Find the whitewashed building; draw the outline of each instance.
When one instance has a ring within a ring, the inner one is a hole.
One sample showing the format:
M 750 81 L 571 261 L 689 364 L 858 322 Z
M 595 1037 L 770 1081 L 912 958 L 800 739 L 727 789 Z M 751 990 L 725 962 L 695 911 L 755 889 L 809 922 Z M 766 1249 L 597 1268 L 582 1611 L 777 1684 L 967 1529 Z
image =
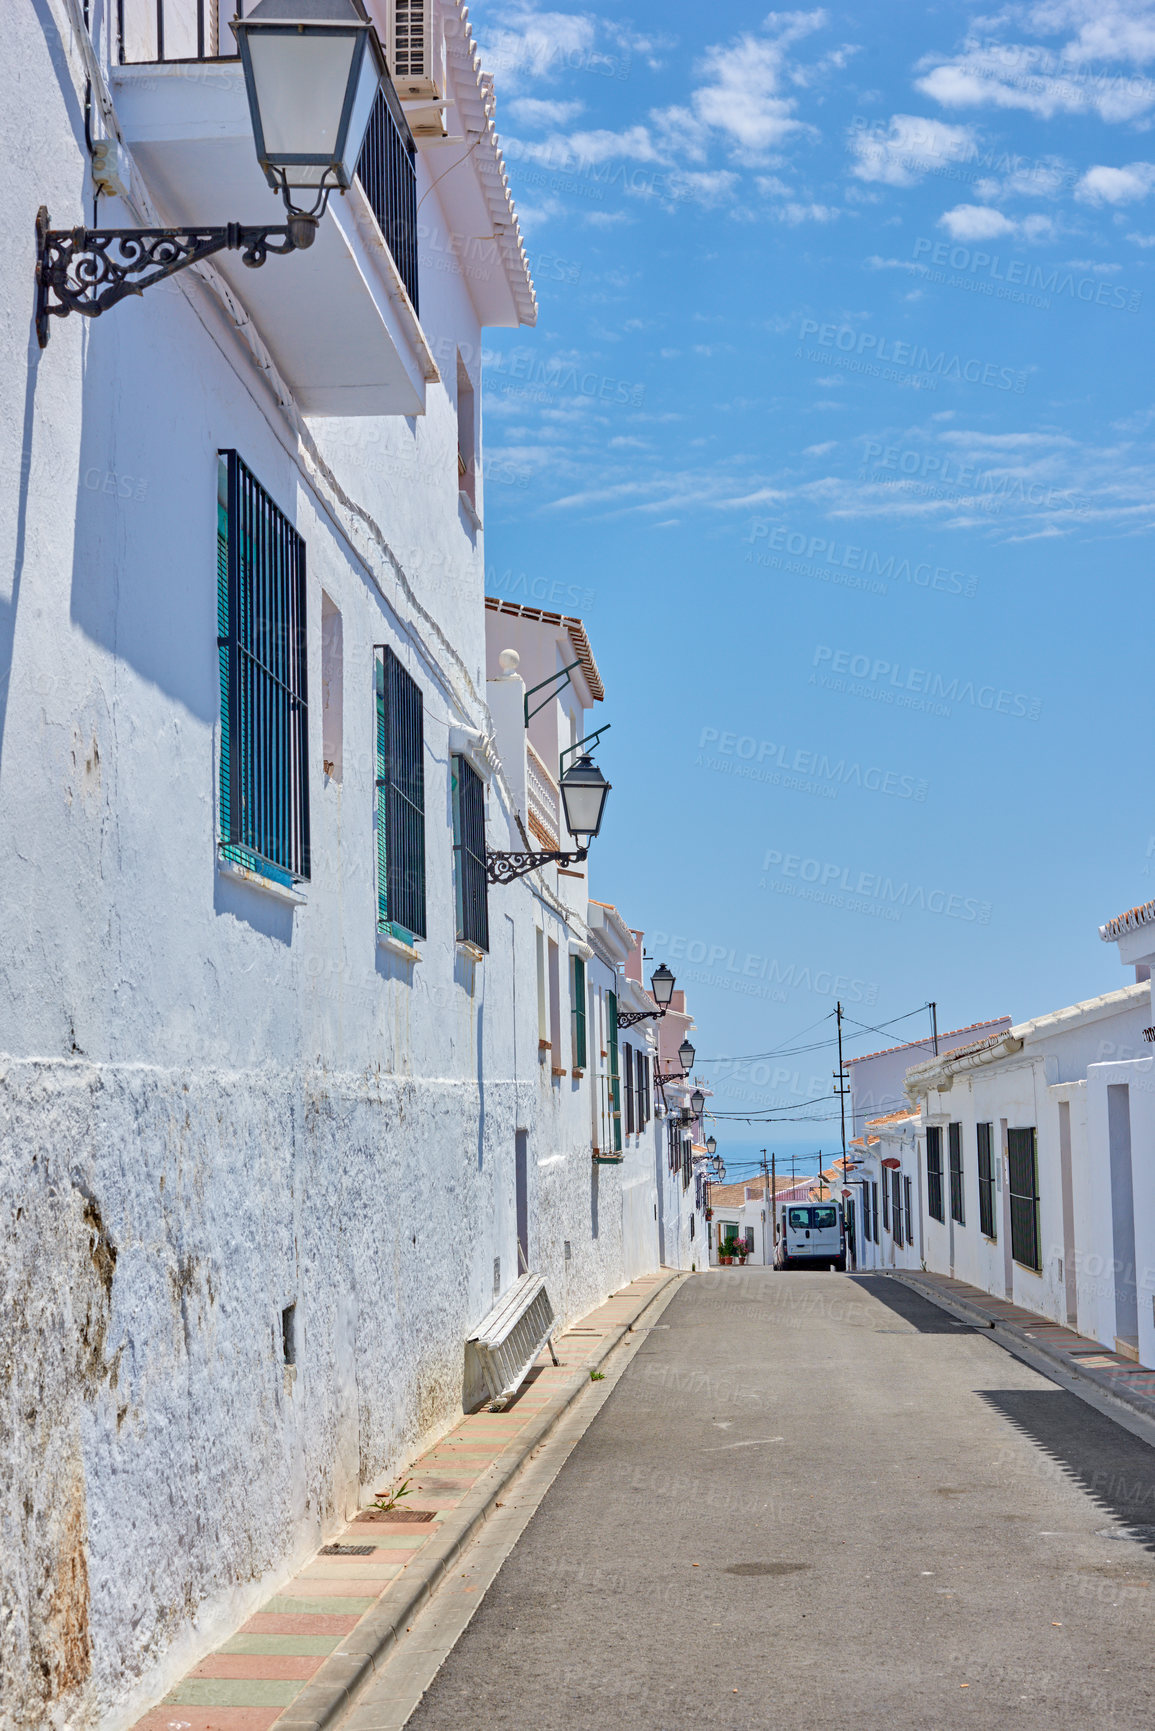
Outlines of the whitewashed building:
M 868 1121 L 863 1135 L 853 1140 L 848 1153 L 848 1171 L 842 1194 L 853 1212 L 853 1242 L 856 1267 L 861 1271 L 891 1268 L 920 1268 L 923 1260 L 922 1181 L 918 1135 L 919 1113 L 909 1107 Z
M 589 882 L 551 868 L 487 890 L 486 854 L 557 844 L 557 753 L 601 689 L 591 655 L 572 674 L 551 761 L 535 765 L 518 700 L 487 667 L 480 341 L 484 326 L 533 324 L 536 305 L 494 127 L 494 89 L 480 67 L 463 6 L 434 0 L 427 62 L 377 86 L 356 180 L 321 215 L 313 245 L 250 268 L 226 249 L 91 318 L 41 307 L 49 342 L 36 340 L 37 210 L 54 231 L 284 221 L 257 162 L 240 66 L 222 15 L 191 0 L 48 0 L 6 14 L 0 380 L 0 871 L 5 939 L 0 967 L 0 1191 L 5 1212 L 0 1357 L 0 1600 L 5 1608 L 0 1726 L 95 1726 L 142 1709 L 467 1404 L 463 1341 L 525 1261 L 544 1274 L 558 1314 L 576 1315 L 658 1259 L 663 1136 L 648 1105 L 617 1147 L 604 1082 L 616 1051 L 609 1002 L 628 927 L 590 912 Z M 366 0 L 383 44 L 399 53 L 388 0 Z M 577 1062 L 577 1006 L 585 1009 L 587 1067 Z
M 918 1134 L 923 1191 L 922 1248 L 927 1270 L 945 1273 L 1138 1357 L 1142 1345 L 1136 1294 L 1136 1222 L 1129 1122 L 1116 1121 L 1126 1102 L 1109 1093 L 1123 1064 L 1100 1060 L 1142 1050 L 1144 1024 L 1150 1016 L 1150 986 L 1140 982 L 1034 1019 L 910 1068 L 905 1087 L 920 1111 Z

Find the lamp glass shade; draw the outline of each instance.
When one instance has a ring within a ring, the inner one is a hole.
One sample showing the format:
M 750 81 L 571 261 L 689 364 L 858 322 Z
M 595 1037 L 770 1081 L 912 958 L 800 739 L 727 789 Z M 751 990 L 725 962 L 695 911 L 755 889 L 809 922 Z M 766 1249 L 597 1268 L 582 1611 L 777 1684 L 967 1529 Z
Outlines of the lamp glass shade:
M 716 1138 L 712 1136 L 707 1138 L 705 1145 L 707 1152 L 711 1157 L 716 1153 L 717 1145 Z
M 570 767 L 560 781 L 560 790 L 568 832 L 583 846 L 595 837 L 599 832 L 610 785 L 587 754 Z
M 696 1055 L 696 1049 L 690 1041 L 686 1038 L 679 1048 L 678 1059 L 684 1071 L 688 1072 L 692 1069 Z
M 699 1089 L 695 1089 L 690 1098 L 690 1106 L 692 1114 L 696 1117 L 700 1115 L 705 1105 L 705 1097 L 703 1092 Z
M 385 65 L 373 30 L 349 0 L 260 0 L 248 17 L 233 21 L 244 73 L 258 158 L 270 184 L 278 189 L 335 187 L 346 188 L 351 184 Z
M 675 976 L 664 962 L 656 969 L 651 977 L 650 990 L 652 998 L 662 1008 L 669 1008 L 675 983 Z

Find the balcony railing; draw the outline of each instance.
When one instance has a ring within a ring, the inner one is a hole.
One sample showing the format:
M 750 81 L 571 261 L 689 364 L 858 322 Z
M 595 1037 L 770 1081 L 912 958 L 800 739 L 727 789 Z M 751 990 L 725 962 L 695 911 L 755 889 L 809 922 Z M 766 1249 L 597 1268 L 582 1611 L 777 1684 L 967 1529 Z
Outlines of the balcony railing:
M 527 738 L 526 742 L 527 764 L 527 816 L 529 829 L 546 849 L 558 850 L 560 843 L 560 796 L 558 787 L 539 754 Z
M 357 177 L 384 237 L 415 311 L 419 313 L 416 207 L 416 148 L 393 85 L 387 81 L 378 93 L 357 167 Z M 244 14 L 243 0 L 222 0 L 117 0 L 117 50 L 120 64 L 197 63 L 239 60 L 228 19 Z

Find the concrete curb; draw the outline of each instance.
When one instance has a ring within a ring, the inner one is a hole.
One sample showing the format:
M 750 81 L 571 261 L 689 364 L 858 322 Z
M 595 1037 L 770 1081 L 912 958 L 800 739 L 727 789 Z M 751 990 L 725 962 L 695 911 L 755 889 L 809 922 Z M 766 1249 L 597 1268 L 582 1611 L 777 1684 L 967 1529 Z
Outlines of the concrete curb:
M 346 1713 L 404 1633 L 483 1526 L 498 1499 L 590 1382 L 589 1371 L 598 1368 L 659 1300 L 672 1295 L 672 1288 L 686 1277 L 685 1271 L 673 1271 L 640 1302 L 631 1320 L 608 1330 L 595 1357 L 586 1360 L 580 1372 L 518 1440 L 516 1448 L 497 1458 L 480 1484 L 476 1484 L 440 1525 L 440 1535 L 404 1572 L 405 1594 L 368 1611 L 358 1625 L 275 1724 L 272 1731 L 327 1731 Z
M 956 1295 L 945 1293 L 931 1282 L 922 1280 L 917 1270 L 876 1270 L 912 1289 L 961 1320 L 975 1324 L 1015 1356 L 1109 1416 L 1121 1422 L 1147 1442 L 1155 1447 L 1155 1400 L 1140 1393 L 1123 1388 L 1104 1370 L 1085 1367 L 1069 1355 L 1033 1338 L 1020 1325 L 992 1316 L 981 1306 Z M 1109 1351 L 1088 1338 L 1087 1350 Z

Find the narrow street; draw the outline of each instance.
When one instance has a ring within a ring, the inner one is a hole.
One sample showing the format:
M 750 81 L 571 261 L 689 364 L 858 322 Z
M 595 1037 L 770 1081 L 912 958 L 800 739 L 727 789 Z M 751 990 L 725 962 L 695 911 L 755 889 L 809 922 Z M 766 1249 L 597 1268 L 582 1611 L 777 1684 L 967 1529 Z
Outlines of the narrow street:
M 1152 1720 L 1155 1553 L 1155 1451 L 921 1296 L 884 1278 L 750 1270 L 688 1279 L 677 1291 L 576 1445 L 409 1722 L 412 1731 L 458 1731 L 465 1726 L 554 1731 L 616 1726 L 671 1731 L 693 1726 L 876 1727 L 1147 1727 Z M 392 1723 L 373 1686 L 346 1722 L 358 1731 Z

